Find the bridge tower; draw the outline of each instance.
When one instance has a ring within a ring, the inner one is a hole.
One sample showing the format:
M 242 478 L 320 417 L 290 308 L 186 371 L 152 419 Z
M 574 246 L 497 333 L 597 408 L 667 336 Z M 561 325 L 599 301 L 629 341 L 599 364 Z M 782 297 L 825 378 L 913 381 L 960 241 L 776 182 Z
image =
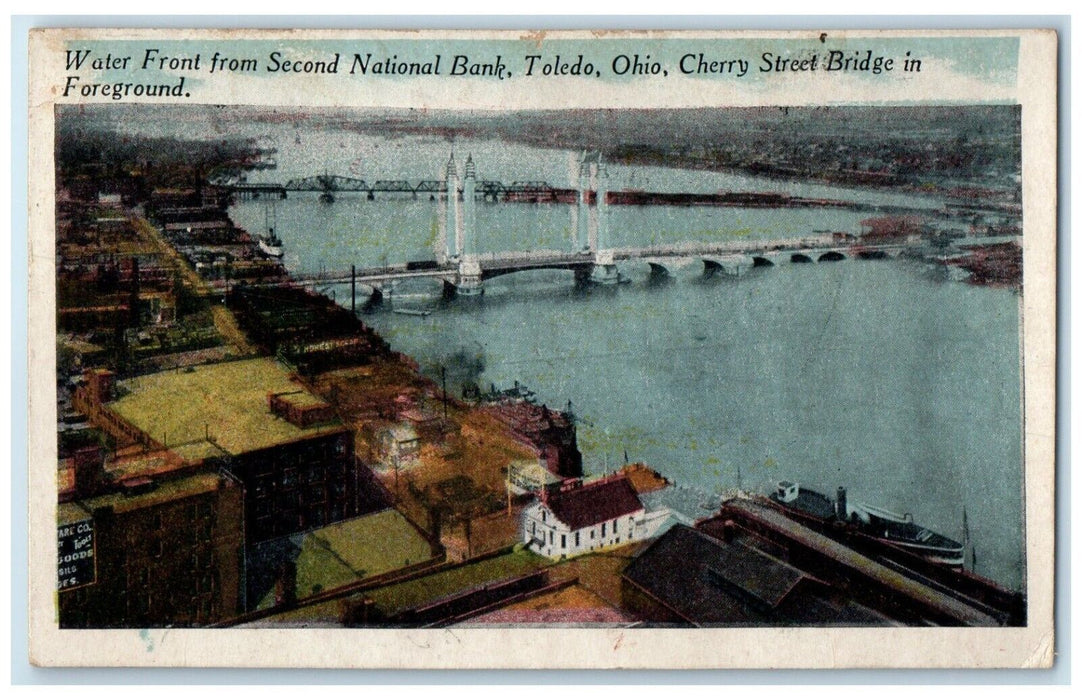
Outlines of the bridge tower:
M 589 194 L 592 189 L 593 168 L 585 153 L 580 163 L 578 185 L 578 209 L 577 213 L 574 252 L 586 252 L 590 250 L 591 227 L 590 222 L 590 213 Z
M 598 152 L 596 170 L 596 232 L 594 268 L 591 277 L 595 282 L 603 284 L 616 284 L 619 280 L 619 274 L 614 261 L 613 251 L 609 240 L 608 225 L 609 215 L 607 199 L 608 189 L 608 173 Z
M 459 278 L 458 293 L 469 296 L 473 296 L 483 294 L 483 282 L 481 276 L 481 269 L 477 257 L 475 233 L 476 181 L 476 171 L 472 155 L 468 155 L 464 170 L 462 211 L 463 215 L 462 228 L 461 260 L 459 266 Z
M 446 167 L 445 192 L 446 203 L 444 237 L 446 257 L 449 262 L 458 259 L 458 247 L 457 243 L 458 231 L 458 214 L 459 210 L 458 197 L 458 174 L 452 150 L 451 155 Z
M 476 171 L 472 155 L 468 155 L 465 165 L 463 185 L 463 200 L 462 204 L 463 220 L 462 248 L 461 253 L 464 258 L 476 255 L 475 224 Z

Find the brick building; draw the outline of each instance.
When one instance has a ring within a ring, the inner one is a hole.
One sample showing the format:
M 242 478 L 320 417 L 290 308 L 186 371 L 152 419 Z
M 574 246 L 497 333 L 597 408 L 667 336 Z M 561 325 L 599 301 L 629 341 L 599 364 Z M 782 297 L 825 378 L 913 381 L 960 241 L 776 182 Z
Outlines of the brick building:
M 329 406 L 298 383 L 281 364 L 265 357 L 138 376 L 115 388 L 112 374 L 95 370 L 87 371 L 85 385 L 78 390 L 73 402 L 77 409 L 116 440 L 118 447 L 140 446 L 144 449 L 167 451 L 188 466 L 207 465 L 232 475 L 244 488 L 245 533 L 250 543 L 300 532 L 352 517 L 358 513 L 359 488 L 352 432 L 339 421 Z
M 172 626 L 203 626 L 227 619 L 242 611 L 244 540 L 242 486 L 226 475 L 209 469 L 193 470 L 160 456 L 122 461 L 118 470 L 102 471 L 103 463 L 82 458 L 71 469 L 83 472 L 67 479 L 76 486 L 66 491 L 58 508 L 58 539 L 61 544 L 58 565 L 58 613 L 61 628 L 88 628 Z

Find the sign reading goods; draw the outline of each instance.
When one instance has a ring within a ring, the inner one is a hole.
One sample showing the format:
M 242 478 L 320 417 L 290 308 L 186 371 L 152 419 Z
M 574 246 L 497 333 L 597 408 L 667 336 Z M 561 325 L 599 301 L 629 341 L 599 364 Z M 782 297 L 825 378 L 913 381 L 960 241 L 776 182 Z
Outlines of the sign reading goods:
M 96 569 L 94 555 L 94 541 L 93 520 L 89 519 L 59 526 L 57 530 L 58 538 L 58 590 L 62 591 L 94 583 L 96 578 Z

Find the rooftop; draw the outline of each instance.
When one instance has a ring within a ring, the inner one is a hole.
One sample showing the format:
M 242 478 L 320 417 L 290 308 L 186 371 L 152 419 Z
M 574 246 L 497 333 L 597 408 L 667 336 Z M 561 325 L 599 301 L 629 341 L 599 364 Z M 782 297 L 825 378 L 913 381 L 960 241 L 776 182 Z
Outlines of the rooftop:
M 475 586 L 538 570 L 548 563 L 545 559 L 524 550 L 445 569 L 428 575 L 366 591 L 362 595 L 373 600 L 379 610 L 386 614 L 392 614 L 428 603 Z M 271 616 L 260 622 L 258 626 L 275 627 L 298 625 L 302 626 L 316 622 L 322 626 L 338 624 L 341 600 L 330 600 L 285 611 Z M 301 586 L 298 573 L 298 588 Z
M 430 545 L 397 510 L 388 509 L 376 513 L 340 522 L 305 533 L 285 538 L 288 542 L 274 541 L 258 547 L 250 565 L 275 570 L 285 550 L 297 566 L 297 596 L 302 599 L 312 595 L 424 561 L 432 557 Z M 274 604 L 274 591 L 272 587 L 264 596 L 257 607 L 264 608 Z
M 851 575 L 856 574 L 892 591 L 897 595 L 918 601 L 939 613 L 965 624 L 986 625 L 996 625 L 996 618 L 900 572 L 887 567 L 844 545 L 789 519 L 782 513 L 764 504 L 746 499 L 736 498 L 725 502 L 723 512 L 743 518 L 752 518 L 769 527 L 796 545 L 805 547 L 834 562 L 835 566 L 842 567 Z
M 169 371 L 134 378 L 125 384 L 130 393 L 108 405 L 119 415 L 167 446 L 181 446 L 186 456 L 201 457 L 218 453 L 216 446 L 227 453 L 236 455 L 325 433 L 329 427 L 341 428 L 338 422 L 301 428 L 271 413 L 267 395 L 292 391 L 291 400 L 320 401 L 291 377 L 283 366 L 268 357 L 231 362 L 198 366 L 178 371 Z
M 455 625 L 464 627 L 477 626 L 517 625 L 622 626 L 632 623 L 634 619 L 609 603 L 600 596 L 579 584 L 547 591 L 468 619 Z
M 427 576 L 373 590 L 366 593 L 383 612 L 391 614 L 428 603 L 472 587 L 537 570 L 547 563 L 544 559 L 527 551 L 517 551 L 512 553 L 452 568 Z
M 881 617 L 859 606 L 831 602 L 821 586 L 798 588 L 803 581 L 817 582 L 802 571 L 753 547 L 737 542 L 727 543 L 683 525 L 677 525 L 641 554 L 624 572 L 625 578 L 692 624 L 701 625 L 749 625 L 769 621 L 773 624 L 814 623 L 874 624 L 883 622 Z
M 74 502 L 67 502 L 58 504 L 57 513 L 57 525 L 67 525 L 89 519 L 93 516 L 86 509 Z
M 627 478 L 620 477 L 613 479 L 601 480 L 584 484 L 564 490 L 550 490 L 546 503 L 548 507 L 558 519 L 574 530 L 613 519 L 643 509 L 643 505 Z
M 166 451 L 159 451 L 139 453 L 132 455 L 120 455 L 105 467 L 112 480 L 118 482 L 128 479 L 141 476 L 151 477 L 164 475 L 177 470 L 183 466 L 173 453 Z
M 221 479 L 217 473 L 205 472 L 186 477 L 162 482 L 142 493 L 134 494 L 126 494 L 122 492 L 114 492 L 81 501 L 91 511 L 103 507 L 111 507 L 118 513 L 128 512 L 214 491 L 221 487 Z

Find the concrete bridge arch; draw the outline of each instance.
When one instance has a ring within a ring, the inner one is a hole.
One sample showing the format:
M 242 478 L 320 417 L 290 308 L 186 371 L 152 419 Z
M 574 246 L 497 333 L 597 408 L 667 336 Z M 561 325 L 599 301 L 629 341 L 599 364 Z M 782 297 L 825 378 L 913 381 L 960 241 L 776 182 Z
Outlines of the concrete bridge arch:
M 675 265 L 666 261 L 665 262 L 654 260 L 646 260 L 649 270 L 651 279 L 657 280 L 670 278 L 674 276 L 674 271 Z
M 702 260 L 704 265 L 704 274 L 710 276 L 720 271 L 725 274 L 731 276 L 739 276 L 744 274 L 754 266 L 754 261 L 752 257 L 748 255 L 727 255 L 725 256 L 702 256 Z

